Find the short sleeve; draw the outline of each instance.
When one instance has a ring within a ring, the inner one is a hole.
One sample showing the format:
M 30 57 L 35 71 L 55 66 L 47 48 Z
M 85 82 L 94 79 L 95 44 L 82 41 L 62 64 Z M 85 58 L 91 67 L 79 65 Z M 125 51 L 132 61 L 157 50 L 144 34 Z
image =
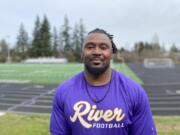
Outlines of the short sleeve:
M 156 129 L 155 126 L 152 115 L 150 107 L 149 102 L 147 95 L 144 90 L 141 86 L 138 86 L 138 90 L 137 95 L 135 100 L 136 103 L 133 109 L 132 125 L 130 127 L 130 135 L 157 135 Z
M 58 86 L 57 91 L 53 99 L 53 104 L 51 113 L 50 124 L 50 131 L 52 135 L 69 135 L 69 132 L 66 120 L 64 113 L 63 106 L 61 90 L 61 87 L 59 87 Z

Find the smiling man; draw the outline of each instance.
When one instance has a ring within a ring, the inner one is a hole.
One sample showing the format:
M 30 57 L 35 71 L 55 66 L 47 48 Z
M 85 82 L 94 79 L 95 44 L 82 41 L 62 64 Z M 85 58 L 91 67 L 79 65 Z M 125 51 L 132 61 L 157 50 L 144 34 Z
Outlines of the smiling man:
M 56 93 L 54 97 L 53 106 L 51 115 L 50 126 L 50 131 L 52 135 L 156 135 L 156 129 L 153 121 L 152 114 L 150 108 L 148 99 L 146 94 L 142 87 L 119 72 L 111 68 L 110 61 L 113 57 L 113 53 L 117 53 L 117 48 L 113 41 L 113 36 L 109 34 L 105 31 L 101 29 L 96 29 L 88 33 L 85 39 L 82 50 L 82 57 L 84 65 L 84 71 L 74 76 L 70 79 L 64 82 L 58 86 Z

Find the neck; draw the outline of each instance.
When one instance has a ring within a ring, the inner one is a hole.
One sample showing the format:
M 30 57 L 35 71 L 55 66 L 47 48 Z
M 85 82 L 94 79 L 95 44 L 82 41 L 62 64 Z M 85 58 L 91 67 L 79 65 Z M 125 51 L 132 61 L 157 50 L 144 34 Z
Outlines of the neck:
M 108 83 L 111 79 L 112 73 L 112 69 L 109 67 L 104 73 L 98 76 L 95 76 L 91 74 L 85 69 L 84 71 L 84 75 L 87 82 L 93 85 L 102 85 Z

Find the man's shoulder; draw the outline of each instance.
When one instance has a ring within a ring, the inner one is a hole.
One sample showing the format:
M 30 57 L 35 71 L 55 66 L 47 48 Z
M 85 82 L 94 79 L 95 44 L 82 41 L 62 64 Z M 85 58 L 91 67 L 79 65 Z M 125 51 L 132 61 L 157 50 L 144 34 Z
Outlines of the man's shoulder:
M 57 90 L 61 89 L 65 90 L 63 89 L 70 89 L 72 87 L 78 86 L 76 85 L 79 84 L 83 77 L 83 72 L 81 72 L 71 77 L 70 79 L 66 80 L 60 84 L 58 85 Z
M 68 95 L 73 95 L 73 91 L 76 86 L 77 88 L 79 84 L 78 81 L 80 82 L 81 79 L 82 81 L 83 73 L 81 72 L 77 74 L 70 78 L 71 79 L 66 80 L 57 86 L 56 89 L 55 93 L 54 100 L 56 100 L 60 103 L 59 104 L 63 103 Z
M 115 74 L 115 78 L 120 81 L 122 82 L 120 83 L 128 84 L 133 86 L 136 85 L 134 86 L 139 85 L 139 84 L 132 79 L 122 73 L 118 71 L 113 69 Z
M 126 88 L 126 91 L 132 92 L 135 91 L 133 92 L 141 91 L 142 91 L 142 86 L 132 79 L 120 72 L 116 70 L 114 70 L 115 72 L 115 77 L 119 82 L 119 84 L 120 82 L 122 86 Z
M 147 99 L 147 95 L 146 92 L 142 86 L 133 80 L 128 77 L 117 71 L 116 72 L 116 79 L 117 77 L 120 84 L 122 89 L 121 89 L 126 96 L 127 100 L 129 99 L 129 103 L 130 102 L 133 104 L 137 104 L 142 100 L 140 99 L 145 99 L 143 98 Z

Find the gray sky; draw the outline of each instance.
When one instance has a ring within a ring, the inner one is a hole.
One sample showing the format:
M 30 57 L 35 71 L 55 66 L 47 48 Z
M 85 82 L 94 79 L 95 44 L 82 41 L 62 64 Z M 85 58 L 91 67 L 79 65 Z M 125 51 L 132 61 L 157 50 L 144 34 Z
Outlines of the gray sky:
M 38 15 L 42 18 L 45 13 L 49 19 L 51 24 L 51 29 L 54 25 L 58 28 L 62 25 L 65 13 L 68 17 L 72 27 L 81 18 L 83 18 L 87 31 L 89 31 L 97 27 L 102 28 L 106 30 L 110 33 L 114 35 L 115 41 L 118 47 L 122 47 L 131 48 L 134 42 L 141 41 L 146 41 L 151 42 L 155 33 L 158 35 L 160 43 L 165 45 L 167 49 L 174 42 L 180 49 L 180 0 L 0 0 L 0 39 L 6 38 L 11 44 L 16 41 L 16 37 L 19 29 L 20 23 L 23 23 L 30 36 L 32 35 L 32 31 L 34 27 L 34 22 L 37 15 Z

